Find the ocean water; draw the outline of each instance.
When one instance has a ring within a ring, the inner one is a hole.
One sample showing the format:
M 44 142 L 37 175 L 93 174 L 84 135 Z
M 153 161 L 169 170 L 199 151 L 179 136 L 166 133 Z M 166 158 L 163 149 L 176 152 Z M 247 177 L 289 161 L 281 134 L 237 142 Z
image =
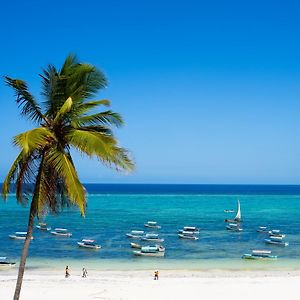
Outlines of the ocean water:
M 34 239 L 31 243 L 28 262 L 29 267 L 61 268 L 66 264 L 78 267 L 83 266 L 96 269 L 145 269 L 149 268 L 182 269 L 300 269 L 300 186 L 243 186 L 133 185 L 87 185 L 88 194 L 88 205 L 86 217 L 82 218 L 76 209 L 66 210 L 59 215 L 48 215 L 46 221 L 52 228 L 59 227 L 68 228 L 73 234 L 71 238 L 56 237 L 46 232 L 34 230 Z M 0 202 L 0 256 L 7 256 L 17 260 L 21 253 L 22 241 L 8 239 L 8 235 L 17 231 L 26 231 L 28 208 L 16 204 L 15 195 L 10 195 L 6 203 Z M 149 231 L 142 225 L 149 220 L 155 220 L 163 227 L 157 231 L 165 240 L 166 254 L 164 258 L 143 258 L 134 256 L 129 242 L 138 240 L 130 240 L 124 235 L 132 229 Z M 264 244 L 266 235 L 256 232 L 257 226 L 269 226 L 274 229 L 279 229 L 285 233 L 289 247 L 281 247 Z M 243 220 L 242 226 L 243 232 L 231 232 L 226 230 L 225 218 L 234 217 L 234 214 L 224 213 L 225 209 L 236 209 L 238 199 L 240 200 Z M 242 254 L 247 253 L 252 249 L 263 249 L 272 250 L 273 254 L 278 255 L 278 261 L 246 261 L 241 258 Z M 177 230 L 185 226 L 196 226 L 201 228 L 198 241 L 183 240 L 177 237 Z M 75 243 L 83 238 L 95 239 L 103 246 L 100 251 L 81 249 Z

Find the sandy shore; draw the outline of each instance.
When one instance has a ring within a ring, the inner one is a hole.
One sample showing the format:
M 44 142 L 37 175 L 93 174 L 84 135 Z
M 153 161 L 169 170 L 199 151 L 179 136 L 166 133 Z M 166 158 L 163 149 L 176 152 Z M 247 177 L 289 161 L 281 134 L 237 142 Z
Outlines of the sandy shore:
M 236 298 L 249 299 L 299 299 L 300 271 L 280 271 L 276 272 L 266 271 L 238 271 L 234 272 L 224 271 L 212 271 L 208 272 L 194 271 L 161 271 L 159 281 L 153 281 L 153 271 L 90 271 L 87 278 L 82 278 L 79 270 L 71 270 L 71 278 L 64 279 L 64 272 L 41 270 L 28 270 L 25 275 L 21 297 L 22 300 L 30 300 L 91 299 L 131 300 L 164 299 L 173 300 L 192 299 L 220 299 L 224 300 Z M 0 300 L 6 300 L 12 299 L 16 276 L 16 270 L 0 271 Z

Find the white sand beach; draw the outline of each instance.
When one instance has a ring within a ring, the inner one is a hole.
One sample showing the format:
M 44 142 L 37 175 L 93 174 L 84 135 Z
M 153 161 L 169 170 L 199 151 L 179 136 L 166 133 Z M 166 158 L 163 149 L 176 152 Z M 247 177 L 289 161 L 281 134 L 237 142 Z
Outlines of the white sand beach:
M 28 270 L 25 274 L 21 296 L 22 300 L 84 299 L 138 300 L 169 299 L 175 300 L 190 299 L 220 299 L 224 300 L 236 298 L 249 299 L 299 299 L 300 271 L 280 271 L 276 272 L 266 271 L 211 271 L 207 272 L 195 271 L 161 271 L 159 281 L 153 281 L 153 271 L 90 271 L 87 278 L 82 278 L 79 270 L 71 270 L 71 278 L 64 279 L 64 272 L 42 270 Z M 0 272 L 0 300 L 12 300 L 16 276 L 16 270 L 6 272 Z

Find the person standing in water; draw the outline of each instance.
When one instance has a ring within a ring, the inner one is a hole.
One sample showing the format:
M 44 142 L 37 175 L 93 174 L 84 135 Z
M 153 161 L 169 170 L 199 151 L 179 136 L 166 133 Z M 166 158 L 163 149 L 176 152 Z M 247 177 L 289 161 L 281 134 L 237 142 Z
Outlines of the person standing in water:
M 84 267 L 82 270 L 82 277 L 85 278 L 86 278 L 88 274 L 86 269 Z
M 158 280 L 159 278 L 159 273 L 160 272 L 156 271 L 154 273 L 154 280 Z
M 67 266 L 66 265 L 65 272 L 65 278 L 68 278 L 70 275 L 69 271 L 69 267 Z

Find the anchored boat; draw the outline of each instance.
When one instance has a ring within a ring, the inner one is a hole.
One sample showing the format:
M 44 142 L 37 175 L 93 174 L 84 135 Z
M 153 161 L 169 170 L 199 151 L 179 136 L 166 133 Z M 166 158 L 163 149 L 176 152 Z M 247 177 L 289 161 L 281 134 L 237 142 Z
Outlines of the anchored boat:
M 252 250 L 252 253 L 250 254 L 245 254 L 241 257 L 244 259 L 262 260 L 269 260 L 277 259 L 277 256 L 273 255 L 270 254 L 273 252 L 266 250 Z
M 144 232 L 145 231 L 132 230 L 131 232 L 126 234 L 127 237 L 135 239 L 139 239 L 143 236 Z
M 196 227 L 186 226 L 184 227 L 183 228 L 183 229 L 178 230 L 178 233 L 189 232 L 187 233 L 199 234 L 200 231 L 201 230 Z
M 163 242 L 164 240 L 163 238 L 159 238 L 158 234 L 147 234 L 140 239 L 143 241 L 158 242 Z
M 132 243 L 134 242 L 130 243 L 131 247 L 132 248 L 141 249 L 142 247 L 142 246 L 136 243 Z
M 195 233 L 187 231 L 182 231 L 182 233 L 179 233 L 178 236 L 183 239 L 197 240 L 199 239 L 195 234 Z
M 283 234 L 279 231 L 281 230 L 273 230 L 269 231 L 270 238 L 271 237 L 277 237 L 284 238 L 285 236 L 285 234 Z
M 241 201 L 237 200 L 237 213 L 234 219 L 225 219 L 225 222 L 231 223 L 235 223 L 242 222 L 241 213 L 240 202 Z
M 149 221 L 143 225 L 146 227 L 155 229 L 159 229 L 162 227 L 156 223 L 158 222 L 153 221 Z
M 91 249 L 97 249 L 95 250 L 101 249 L 101 246 L 97 244 L 95 240 L 83 239 L 82 241 L 78 242 L 77 243 L 79 247 L 81 247 Z
M 44 231 L 50 231 L 51 229 L 51 227 L 47 227 L 47 224 L 45 223 L 41 223 L 41 222 L 35 227 L 38 229 Z
M 72 233 L 70 233 L 67 229 L 63 228 L 55 228 L 55 230 L 50 232 L 52 233 L 51 234 L 58 236 L 69 237 L 73 236 L 72 235 Z
M 154 245 L 156 246 L 146 246 L 141 248 L 141 250 L 137 251 L 133 251 L 134 255 L 139 256 L 157 257 L 163 257 L 165 254 L 165 249 L 163 246 L 159 245 Z
M 235 223 L 234 223 L 229 223 L 226 227 L 227 230 L 239 232 L 244 230 L 241 228 L 240 228 L 239 224 Z
M 15 266 L 16 263 L 8 260 L 7 257 L 0 257 L 0 268 L 2 269 L 6 268 L 10 268 L 14 266 Z
M 269 233 L 269 231 L 268 227 L 264 226 L 259 226 L 259 227 L 256 231 L 260 233 Z
M 27 232 L 14 232 L 16 233 L 8 236 L 12 239 L 22 240 L 25 240 L 27 235 Z M 31 238 L 32 241 L 33 237 L 33 235 Z
M 269 239 L 264 239 L 264 240 L 266 243 L 279 246 L 284 247 L 288 246 L 289 244 L 288 242 L 284 242 L 282 237 L 273 237 L 271 235 Z

